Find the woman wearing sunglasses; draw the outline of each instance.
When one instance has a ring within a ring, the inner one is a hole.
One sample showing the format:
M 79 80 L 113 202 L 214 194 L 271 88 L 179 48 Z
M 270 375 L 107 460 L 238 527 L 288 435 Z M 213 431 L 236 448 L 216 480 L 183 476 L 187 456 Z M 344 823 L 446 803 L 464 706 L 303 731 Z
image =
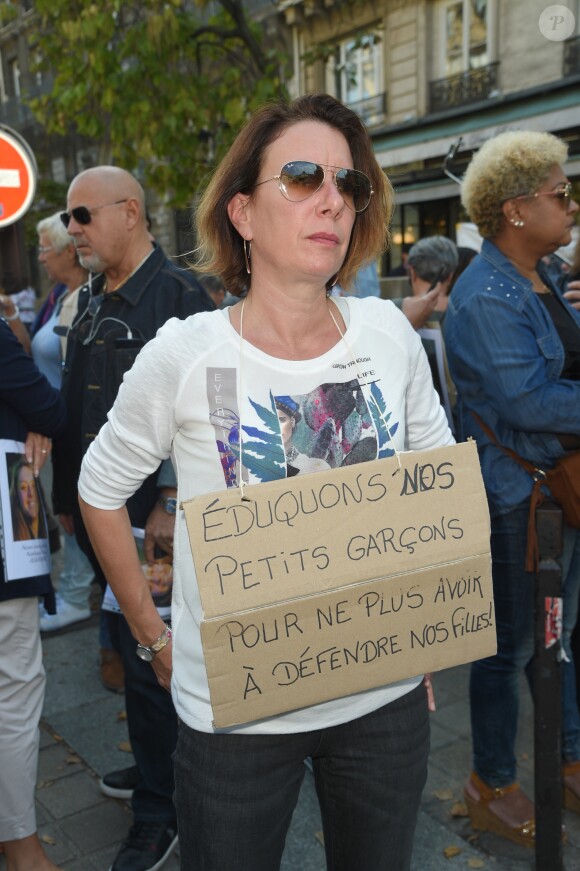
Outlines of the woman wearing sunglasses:
M 580 315 L 553 284 L 541 260 L 569 242 L 578 209 L 562 166 L 568 154 L 564 143 L 548 133 L 518 131 L 502 134 L 486 142 L 469 165 L 462 184 L 462 202 L 484 238 L 482 250 L 461 276 L 451 294 L 444 328 L 450 370 L 459 393 L 457 407 L 461 438 L 473 437 L 478 444 L 492 519 L 491 547 L 498 642 L 498 655 L 472 664 L 470 691 L 474 769 L 464 792 L 474 828 L 495 832 L 525 846 L 534 846 L 534 805 L 517 783 L 515 748 L 518 714 L 518 694 L 522 670 L 529 672 L 533 649 L 533 574 L 526 570 L 527 527 L 533 479 L 503 448 L 509 448 L 539 468 L 549 468 L 568 451 L 580 449 Z M 570 652 L 570 634 L 576 621 L 580 580 L 580 531 L 565 526 L 562 571 L 564 586 L 564 610 L 563 715 L 562 755 L 566 807 L 580 813 L 580 719 L 575 694 L 574 666 Z
M 84 515 L 97 551 L 137 639 L 147 646 L 160 639 L 151 661 L 161 683 L 173 690 L 181 732 L 176 757 L 176 795 L 182 868 L 212 871 L 273 871 L 279 867 L 287 831 L 304 774 L 304 758 L 311 756 L 322 811 L 328 868 L 338 871 L 403 871 L 410 867 L 413 833 L 426 771 L 429 736 L 427 692 L 419 677 L 226 729 L 214 729 L 200 638 L 201 605 L 182 511 L 177 517 L 173 640 L 161 639 L 164 627 L 146 596 L 123 505 L 134 489 L 136 461 L 145 475 L 171 452 L 178 472 L 179 502 L 192 496 L 287 477 L 291 446 L 329 468 L 392 455 L 397 450 L 433 448 L 453 441 L 432 383 L 420 340 L 403 315 L 389 301 L 328 298 L 335 281 L 347 288 L 361 265 L 377 258 L 385 246 L 392 205 L 392 188 L 375 160 L 369 136 L 358 116 L 328 95 L 312 95 L 260 109 L 244 127 L 209 184 L 197 211 L 199 269 L 220 276 L 232 294 L 248 289 L 247 297 L 234 307 L 169 323 L 144 350 L 126 379 L 108 424 L 88 452 L 79 484 Z M 296 409 L 291 445 L 276 410 L 282 404 Z

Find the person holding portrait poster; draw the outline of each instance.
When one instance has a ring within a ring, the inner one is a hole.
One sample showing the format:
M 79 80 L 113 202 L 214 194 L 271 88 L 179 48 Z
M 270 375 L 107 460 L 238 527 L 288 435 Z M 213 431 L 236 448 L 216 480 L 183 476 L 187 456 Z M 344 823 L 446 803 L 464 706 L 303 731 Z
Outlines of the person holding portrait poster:
M 64 403 L 58 390 L 54 389 L 36 367 L 4 320 L 0 319 L 0 523 L 0 841 L 3 845 L 8 867 L 36 871 L 57 871 L 57 867 L 46 855 L 36 832 L 34 793 L 36 784 L 39 738 L 38 726 L 44 700 L 45 680 L 40 639 L 38 599 L 42 598 L 48 611 L 54 614 L 55 600 L 50 578 L 50 557 L 45 518 L 37 482 L 39 472 L 50 453 L 51 439 L 63 431 L 66 415 Z

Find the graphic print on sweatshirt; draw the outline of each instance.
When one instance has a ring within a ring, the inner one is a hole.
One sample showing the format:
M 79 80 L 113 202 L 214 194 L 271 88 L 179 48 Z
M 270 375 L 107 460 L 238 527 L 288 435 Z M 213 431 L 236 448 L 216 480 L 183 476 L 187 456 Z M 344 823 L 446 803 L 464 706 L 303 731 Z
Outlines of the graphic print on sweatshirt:
M 253 410 L 253 421 L 240 420 L 237 386 L 238 374 L 236 368 L 207 368 L 207 391 L 210 421 L 213 427 L 226 485 L 230 488 L 239 484 L 240 432 L 241 425 L 244 480 L 266 481 L 388 457 L 394 454 L 389 435 L 394 436 L 398 428 L 398 421 L 392 421 L 381 390 L 376 382 L 361 386 L 357 377 L 346 382 L 323 383 L 309 393 L 300 395 L 277 395 L 270 391 L 268 405 L 257 402 L 249 395 L 248 400 Z

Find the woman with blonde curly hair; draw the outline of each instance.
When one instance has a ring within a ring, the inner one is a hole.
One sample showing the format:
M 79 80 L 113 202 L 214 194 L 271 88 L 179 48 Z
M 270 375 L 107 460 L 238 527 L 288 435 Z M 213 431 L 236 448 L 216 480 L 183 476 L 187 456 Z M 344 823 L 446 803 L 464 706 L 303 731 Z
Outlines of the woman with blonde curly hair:
M 568 152 L 564 143 L 549 133 L 519 131 L 503 133 L 485 143 L 471 161 L 462 183 L 462 201 L 484 239 L 481 251 L 461 276 L 452 293 L 444 326 L 450 371 L 458 390 L 459 436 L 477 440 L 492 520 L 492 560 L 498 643 L 498 654 L 472 665 L 470 688 L 474 770 L 466 785 L 465 795 L 473 827 L 494 832 L 526 846 L 535 844 L 534 806 L 516 781 L 515 743 L 517 726 L 519 681 L 523 668 L 528 672 L 533 653 L 533 574 L 526 570 L 527 527 L 533 478 L 502 448 L 508 448 L 538 467 L 551 468 L 567 451 L 580 449 L 580 315 L 551 281 L 540 260 L 569 242 L 578 207 L 563 168 Z M 562 568 L 564 583 L 564 647 L 571 661 L 563 663 L 563 771 L 566 806 L 580 814 L 580 717 L 575 696 L 574 666 L 570 654 L 570 636 L 576 620 L 580 582 L 580 531 L 565 526 Z
M 202 270 L 220 276 L 231 293 L 249 289 L 242 302 L 229 308 L 168 323 L 142 352 L 125 380 L 109 419 L 86 455 L 79 483 L 84 519 L 99 558 L 134 634 L 164 687 L 172 686 L 180 724 L 175 760 L 176 803 L 182 868 L 210 871 L 273 871 L 280 866 L 285 838 L 304 774 L 304 758 L 311 756 L 322 813 L 328 868 L 337 871 L 408 871 L 421 792 L 425 781 L 429 739 L 428 698 L 421 676 L 351 695 L 264 718 L 251 706 L 245 723 L 222 730 L 214 725 L 200 632 L 203 614 L 183 512 L 177 514 L 171 644 L 145 587 L 124 504 L 147 471 L 171 452 L 178 474 L 178 504 L 194 496 L 303 474 L 307 460 L 330 469 L 392 455 L 395 449 L 431 448 L 453 441 L 431 379 L 428 363 L 415 330 L 391 303 L 378 299 L 329 298 L 330 287 L 338 280 L 346 288 L 363 262 L 375 260 L 386 243 L 392 190 L 376 160 L 368 133 L 355 113 L 325 93 L 262 107 L 250 118 L 222 162 L 203 197 L 197 215 Z M 355 360 L 364 354 L 365 375 Z

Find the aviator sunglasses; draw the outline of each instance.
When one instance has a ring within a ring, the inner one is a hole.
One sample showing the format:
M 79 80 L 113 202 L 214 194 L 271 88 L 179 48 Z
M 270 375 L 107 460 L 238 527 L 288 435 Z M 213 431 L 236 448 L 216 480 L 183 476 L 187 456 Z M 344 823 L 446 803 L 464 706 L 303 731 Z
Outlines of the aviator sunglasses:
M 357 170 L 330 166 L 325 166 L 309 161 L 295 161 L 284 164 L 278 175 L 257 183 L 256 187 L 272 180 L 277 180 L 279 189 L 283 196 L 291 202 L 300 202 L 312 196 L 323 186 L 327 171 L 333 175 L 336 186 L 346 205 L 357 213 L 363 212 L 368 206 L 374 192 L 370 180 L 366 174 Z
M 84 206 L 79 206 L 74 208 L 69 212 L 64 212 L 60 213 L 60 219 L 67 230 L 72 217 L 80 225 L 87 225 L 91 223 L 93 214 L 100 209 L 127 202 L 127 198 L 116 201 L 91 208 Z

